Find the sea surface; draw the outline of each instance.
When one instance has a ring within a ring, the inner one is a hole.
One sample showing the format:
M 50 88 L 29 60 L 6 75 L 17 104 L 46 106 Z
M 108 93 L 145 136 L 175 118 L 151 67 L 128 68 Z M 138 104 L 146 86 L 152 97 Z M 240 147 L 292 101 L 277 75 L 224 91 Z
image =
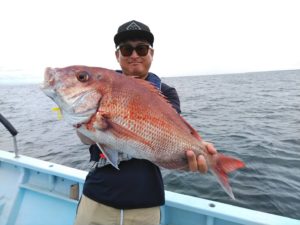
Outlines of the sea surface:
M 196 173 L 181 172 L 162 169 L 166 189 L 176 192 L 218 201 L 275 214 L 291 217 L 300 220 L 300 69 L 292 71 L 282 71 L 206 76 L 163 78 L 164 82 L 176 88 L 179 94 L 181 101 L 182 114 L 186 119 L 201 135 L 203 139 L 213 143 L 220 152 L 240 158 L 246 163 L 246 168 L 232 173 L 229 178 L 236 200 L 231 200 L 210 173 L 203 175 Z M 81 169 L 88 170 L 89 160 L 88 146 L 82 144 L 77 137 L 74 129 L 63 120 L 58 120 L 56 113 L 50 109 L 57 106 L 41 92 L 38 84 L 15 85 L 0 84 L 0 113 L 10 120 L 19 132 L 17 138 L 20 152 L 25 155 Z M 13 151 L 13 142 L 9 133 L 0 124 L 0 149 L 9 151 Z

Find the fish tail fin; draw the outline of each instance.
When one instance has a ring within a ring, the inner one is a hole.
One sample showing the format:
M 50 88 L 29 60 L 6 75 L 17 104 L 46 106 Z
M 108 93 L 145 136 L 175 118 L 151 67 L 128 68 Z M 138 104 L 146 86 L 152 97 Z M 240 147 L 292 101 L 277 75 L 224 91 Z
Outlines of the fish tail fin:
M 230 185 L 228 181 L 228 173 L 232 172 L 238 169 L 245 167 L 245 163 L 238 159 L 221 154 L 217 154 L 217 155 L 213 157 L 212 170 L 212 171 L 216 176 L 218 179 L 218 181 L 227 194 L 233 199 L 235 199 L 235 198 Z

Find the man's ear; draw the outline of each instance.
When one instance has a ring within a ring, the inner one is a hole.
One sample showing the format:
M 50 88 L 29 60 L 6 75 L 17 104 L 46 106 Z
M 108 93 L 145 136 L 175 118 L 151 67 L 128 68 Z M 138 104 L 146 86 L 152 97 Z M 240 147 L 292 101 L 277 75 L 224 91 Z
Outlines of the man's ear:
M 119 62 L 119 53 L 120 55 L 119 51 L 115 51 L 115 55 L 118 62 Z
M 151 56 L 153 57 L 154 53 L 154 49 L 151 48 L 150 51 Z

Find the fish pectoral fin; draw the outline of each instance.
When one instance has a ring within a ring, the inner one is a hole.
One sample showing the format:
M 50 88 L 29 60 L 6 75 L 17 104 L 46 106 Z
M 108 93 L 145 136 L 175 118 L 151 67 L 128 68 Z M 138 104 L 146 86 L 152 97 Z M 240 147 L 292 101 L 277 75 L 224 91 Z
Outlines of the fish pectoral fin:
M 150 147 L 151 146 L 149 141 L 148 141 L 144 138 L 138 134 L 128 129 L 127 128 L 120 125 L 111 121 L 109 121 L 109 128 L 112 133 L 117 137 L 124 139 L 131 139 L 131 140 L 139 142 Z
M 118 165 L 118 152 L 113 150 L 108 149 L 103 145 L 99 143 L 96 143 L 99 148 L 105 156 L 108 162 L 114 167 L 119 170 Z
M 107 120 L 107 115 L 102 112 L 97 112 L 96 115 L 95 121 L 93 126 L 94 128 L 99 130 L 103 130 L 107 129 L 109 125 L 107 121 L 108 119 Z

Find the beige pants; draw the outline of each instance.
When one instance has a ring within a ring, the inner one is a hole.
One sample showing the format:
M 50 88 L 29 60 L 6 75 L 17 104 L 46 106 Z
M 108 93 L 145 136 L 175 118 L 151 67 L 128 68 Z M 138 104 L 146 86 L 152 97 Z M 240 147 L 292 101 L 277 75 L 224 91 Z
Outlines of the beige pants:
M 79 205 L 75 222 L 75 225 L 158 225 L 160 222 L 160 207 L 147 208 L 135 209 L 130 209 L 122 210 L 113 208 L 96 202 L 83 195 L 82 196 L 81 201 Z

